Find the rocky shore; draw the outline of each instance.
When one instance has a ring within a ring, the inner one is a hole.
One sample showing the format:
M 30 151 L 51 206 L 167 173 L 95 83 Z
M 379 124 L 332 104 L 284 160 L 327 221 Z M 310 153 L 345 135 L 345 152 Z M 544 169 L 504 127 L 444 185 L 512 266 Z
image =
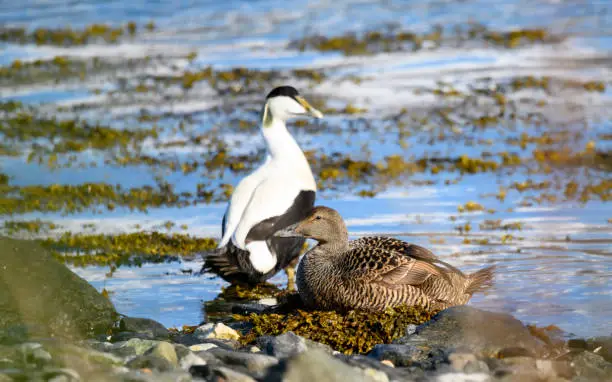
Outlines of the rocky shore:
M 367 354 L 344 355 L 326 346 L 288 332 L 278 336 L 260 336 L 254 345 L 241 346 L 239 332 L 221 323 L 209 323 L 198 327 L 191 333 L 172 333 L 153 320 L 124 317 L 116 334 L 101 338 L 68 343 L 61 340 L 49 338 L 0 346 L 0 381 L 45 380 L 57 382 L 89 380 L 133 381 L 189 381 L 193 380 L 245 382 L 250 381 L 424 381 L 428 380 L 451 381 L 609 381 L 612 375 L 612 336 L 548 344 L 532 334 L 526 327 L 509 315 L 486 312 L 468 307 L 458 307 L 443 311 L 427 324 L 406 328 L 406 335 L 390 344 L 378 344 Z M 467 320 L 473 325 L 464 326 Z
M 209 323 L 179 331 L 171 330 L 150 319 L 120 316 L 106 299 L 43 251 L 28 243 L 0 238 L 0 286 L 0 381 L 52 381 L 57 382 L 98 380 L 123 381 L 189 381 L 193 380 L 241 382 L 254 381 L 489 381 L 612 381 L 612 336 L 583 339 L 569 338 L 556 327 L 537 328 L 525 325 L 510 315 L 485 311 L 466 306 L 452 308 L 439 312 L 428 321 L 418 325 L 406 324 L 400 336 L 387 343 L 376 344 L 365 353 L 341 351 L 287 331 L 277 335 L 254 334 L 252 324 L 242 321 Z M 259 305 L 252 303 L 251 310 L 259 310 Z M 357 340 L 364 333 L 355 332 Z M 243 302 L 240 309 L 250 308 Z

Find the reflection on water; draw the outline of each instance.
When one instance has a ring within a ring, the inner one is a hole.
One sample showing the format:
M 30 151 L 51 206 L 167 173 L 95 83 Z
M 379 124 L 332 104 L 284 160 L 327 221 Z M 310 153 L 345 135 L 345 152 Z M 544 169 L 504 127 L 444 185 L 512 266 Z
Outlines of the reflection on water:
M 181 164 L 209 160 L 209 140 L 219 139 L 229 155 L 256 155 L 261 144 L 255 127 L 264 91 L 234 84 L 215 89 L 203 80 L 188 91 L 163 79 L 213 66 L 216 71 L 237 67 L 264 70 L 316 69 L 326 75 L 320 82 L 292 76 L 282 80 L 273 77 L 262 86 L 266 89 L 287 80 L 332 110 L 319 125 L 291 129 L 302 147 L 315 153 L 318 170 L 335 154 L 372 162 L 371 172 L 392 155 L 409 160 L 437 158 L 426 170 L 388 166 L 380 177 L 331 180 L 317 202 L 335 208 L 346 218 L 351 235 L 390 234 L 430 248 L 446 261 L 469 272 L 488 264 L 499 264 L 495 287 L 485 295 L 475 295 L 470 305 L 514 314 L 528 323 L 555 324 L 576 335 L 610 334 L 612 309 L 610 283 L 612 273 L 612 208 L 598 196 L 583 204 L 575 199 L 541 203 L 542 191 L 525 182 L 551 182 L 543 192 L 565 194 L 568 180 L 598 184 L 609 179 L 609 164 L 598 167 L 581 157 L 545 171 L 531 169 L 535 149 L 551 148 L 537 138 L 562 136 L 560 146 L 588 154 L 590 141 L 605 154 L 597 160 L 609 161 L 611 115 L 611 5 L 605 2 L 449 1 L 256 1 L 128 2 L 91 0 L 75 2 L 27 0 L 0 5 L 0 24 L 33 27 L 82 26 L 96 22 L 123 23 L 133 19 L 141 25 L 153 19 L 157 28 L 116 45 L 92 44 L 80 47 L 25 46 L 2 43 L 0 65 L 64 56 L 86 60 L 96 57 L 117 62 L 116 70 L 73 78 L 15 84 L 0 78 L 0 100 L 11 99 L 38 106 L 46 115 L 100 122 L 114 127 L 159 128 L 159 137 L 137 143 L 141 153 Z M 180 263 L 146 264 L 139 268 L 120 268 L 107 278 L 108 268 L 92 267 L 74 269 L 97 288 L 109 290 L 119 312 L 156 319 L 169 327 L 200 323 L 204 318 L 203 301 L 214 299 L 226 284 L 217 278 L 195 276 L 201 265 L 200 259 Z M 510 50 L 484 44 L 348 57 L 337 52 L 295 51 L 287 48 L 289 41 L 309 35 L 335 35 L 348 31 L 364 31 L 393 24 L 419 32 L 431 30 L 433 25 L 465 24 L 468 19 L 494 28 L 542 27 L 567 38 L 557 45 L 531 45 Z M 20 156 L 1 159 L 0 168 L 16 186 L 104 182 L 129 188 L 150 185 L 162 178 L 178 191 L 194 191 L 201 182 L 211 187 L 234 183 L 244 174 L 227 171 L 212 172 L 202 167 L 193 172 L 142 165 L 124 166 L 112 161 L 110 154 L 89 150 L 78 152 L 76 166 L 53 168 L 27 161 L 28 149 Z M 87 211 L 71 214 L 33 212 L 0 220 L 40 218 L 58 223 L 65 231 L 80 232 L 86 224 L 95 224 L 98 233 L 155 230 L 169 220 L 192 235 L 217 237 L 224 204 L 219 202 L 191 206 L 154 208 L 145 213 L 119 207 L 96 214 Z M 498 160 L 505 152 L 518 153 L 524 162 L 517 166 L 462 176 L 444 167 L 460 156 Z M 489 99 L 439 97 L 441 92 L 488 95 Z M 473 110 L 483 111 L 487 117 L 503 116 L 479 127 Z M 459 214 L 458 207 L 477 200 L 484 208 Z M 543 88 L 525 85 L 526 78 L 551 78 Z M 143 59 L 151 55 L 153 63 L 125 65 L 126 58 Z M 500 112 L 495 103 L 501 93 L 509 106 Z M 584 91 L 598 82 L 606 85 L 602 91 Z M 385 191 L 368 187 L 385 179 Z M 360 189 L 377 194 L 372 198 L 359 196 Z M 279 274 L 271 281 L 283 285 L 285 275 Z M 408 171 L 408 176 L 393 178 L 394 171 Z M 364 109 L 353 115 L 347 105 Z M 178 140 L 189 140 L 185 145 L 170 145 Z M 176 129 L 178 122 L 185 122 L 185 130 Z M 197 53 L 191 62 L 184 57 Z M 501 188 L 508 196 L 498 197 Z

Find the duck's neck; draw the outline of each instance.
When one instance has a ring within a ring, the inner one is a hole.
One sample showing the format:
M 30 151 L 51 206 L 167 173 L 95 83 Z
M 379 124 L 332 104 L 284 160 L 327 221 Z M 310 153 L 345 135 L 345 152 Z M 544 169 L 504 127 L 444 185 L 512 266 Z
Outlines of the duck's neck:
M 325 253 L 330 257 L 336 257 L 346 252 L 349 248 L 349 241 L 347 227 L 343 224 L 333 227 L 328 234 L 328 238 L 318 240 L 317 248 Z
M 327 255 L 331 258 L 335 258 L 345 252 L 349 249 L 348 239 L 346 240 L 334 240 L 323 242 L 319 242 L 317 245 L 317 249 L 318 249 Z
M 305 157 L 296 141 L 291 135 L 287 129 L 285 122 L 283 120 L 272 118 L 271 121 L 264 121 L 262 128 L 262 133 L 268 149 L 268 152 L 272 160 L 305 161 Z

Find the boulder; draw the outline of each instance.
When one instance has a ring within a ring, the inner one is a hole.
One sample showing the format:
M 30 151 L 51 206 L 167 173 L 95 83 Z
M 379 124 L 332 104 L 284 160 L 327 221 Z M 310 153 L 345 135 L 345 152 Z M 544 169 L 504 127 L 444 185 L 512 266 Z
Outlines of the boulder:
M 318 349 L 330 354 L 334 351 L 330 347 L 301 337 L 292 332 L 287 332 L 278 336 L 262 336 L 257 339 L 257 345 L 266 353 L 271 356 L 282 359 L 290 357 L 303 352 L 309 349 Z
M 92 286 L 55 259 L 49 252 L 33 241 L 11 239 L 0 236 L 0 342 L 22 341 L 23 337 L 38 336 L 58 336 L 72 338 L 90 337 L 102 333 L 106 333 L 116 322 L 117 314 L 111 302 L 103 296 Z
M 207 351 L 224 364 L 231 368 L 235 368 L 236 366 L 243 367 L 249 374 L 259 378 L 263 377 L 265 375 L 265 371 L 270 367 L 278 364 L 278 359 L 267 355 L 244 352 L 230 351 L 218 348 Z
M 359 382 L 364 381 L 371 382 L 380 380 L 378 375 L 369 375 L 360 369 L 349 366 L 331 355 L 319 349 L 314 349 L 302 352 L 282 362 L 276 367 L 271 368 L 265 379 L 267 381 L 300 382 L 331 382 L 352 381 Z
M 131 335 L 131 339 L 137 335 L 143 339 L 168 339 L 170 334 L 170 333 L 166 327 L 160 323 L 151 319 L 146 318 L 122 317 L 119 323 L 119 331 L 127 335 Z
M 458 306 L 441 311 L 428 322 L 417 327 L 415 334 L 398 338 L 394 343 L 420 347 L 439 348 L 449 353 L 453 351 L 460 351 L 474 354 L 485 357 L 497 356 L 499 352 L 511 346 L 514 353 L 528 354 L 537 356 L 546 353 L 546 347 L 541 341 L 532 335 L 528 329 L 519 320 L 508 314 L 488 312 L 467 306 Z

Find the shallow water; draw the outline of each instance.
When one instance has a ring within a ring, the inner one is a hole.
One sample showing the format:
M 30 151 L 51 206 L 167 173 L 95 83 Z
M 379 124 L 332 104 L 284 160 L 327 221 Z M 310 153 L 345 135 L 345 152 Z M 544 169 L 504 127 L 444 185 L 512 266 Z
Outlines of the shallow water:
M 148 80 L 144 74 L 176 74 L 195 67 L 270 69 L 308 68 L 326 70 L 329 76 L 318 85 L 294 80 L 305 95 L 325 99 L 328 106 L 341 108 L 348 103 L 368 109 L 363 115 L 331 114 L 314 129 L 291 128 L 302 148 L 328 153 L 343 153 L 377 162 L 394 153 L 405 158 L 479 156 L 484 152 L 518 151 L 518 147 L 508 147 L 507 137 L 519 137 L 522 132 L 541 133 L 541 127 L 522 122 L 481 129 L 464 126 L 455 138 L 435 139 L 436 121 L 410 132 L 402 144 L 387 117 L 397 115 L 401 108 L 426 113 L 436 107 L 441 100 L 417 89 L 435 87 L 440 80 L 464 90 L 485 78 L 502 84 L 520 76 L 548 76 L 562 80 L 602 81 L 608 85 L 604 92 L 586 93 L 563 89 L 546 94 L 528 89 L 513 94 L 514 99 L 545 99 L 548 104 L 546 128 L 580 133 L 580 138 L 563 143 L 577 150 L 593 139 L 598 149 L 611 149 L 612 141 L 599 138 L 611 131 L 612 9 L 606 2 L 506 1 L 321 1 L 317 2 L 245 1 L 136 2 L 54 1 L 0 4 L 0 23 L 32 27 L 81 26 L 96 22 L 155 21 L 156 29 L 115 46 L 99 44 L 68 48 L 3 44 L 0 64 L 64 55 L 83 58 L 100 57 L 118 60 L 159 55 L 165 58 L 159 65 L 125 69 L 84 79 L 0 86 L 0 100 L 13 99 L 40 106 L 44 111 L 122 126 L 141 126 L 136 117 L 144 110 L 152 114 L 167 113 L 158 123 L 162 130 L 159 140 L 168 142 L 186 135 L 172 130 L 178 118 L 189 115 L 193 135 L 218 129 L 217 137 L 225 141 L 234 153 L 248 153 L 261 146 L 257 129 L 226 128 L 234 117 L 246 118 L 256 124 L 258 104 L 265 94 L 221 97 L 201 82 L 186 94 L 166 88 L 152 94 L 134 94 L 121 98 L 108 95 L 120 82 L 135 83 Z M 538 204 L 521 203 L 538 192 L 509 190 L 504 202 L 489 196 L 515 182 L 585 178 L 578 168 L 559 168 L 548 174 L 497 171 L 463 176 L 457 184 L 443 182 L 458 179 L 458 174 L 415 174 L 391 183 L 372 198 L 355 197 L 355 190 L 371 188 L 366 180 L 321 191 L 318 202 L 340 210 L 352 235 L 389 234 L 430 248 L 446 261 L 468 272 L 492 264 L 499 265 L 495 285 L 486 295 L 475 295 L 470 305 L 511 313 L 528 323 L 542 325 L 555 324 L 570 333 L 582 336 L 612 333 L 612 288 L 612 210 L 609 203 L 594 199 L 585 204 L 574 201 Z M 128 315 L 150 317 L 168 326 L 194 325 L 207 318 L 202 302 L 212 300 L 226 284 L 215 277 L 195 277 L 201 262 L 189 260 L 130 268 L 121 267 L 107 278 L 108 267 L 74 268 L 97 288 L 108 290 L 119 311 Z M 428 30 L 435 24 L 464 23 L 468 20 L 480 22 L 492 28 L 541 27 L 569 36 L 562 44 L 525 46 L 511 51 L 490 46 L 444 47 L 440 49 L 353 56 L 313 51 L 299 52 L 286 48 L 288 41 L 310 34 L 333 35 L 346 31 L 363 31 L 393 23 L 415 31 Z M 164 207 L 141 213 L 121 208 L 96 214 L 85 212 L 67 215 L 34 212 L 2 220 L 40 218 L 57 222 L 66 231 L 81 232 L 85 223 L 95 223 L 98 232 L 109 233 L 154 229 L 170 219 L 192 235 L 218 237 L 224 203 L 200 204 L 185 208 Z M 86 182 L 120 183 L 127 188 L 152 184 L 159 173 L 145 166 L 120 167 L 103 164 L 101 154 L 88 151 L 78 155 L 81 161 L 100 161 L 97 167 L 53 169 L 26 162 L 25 157 L 3 158 L 1 168 L 16 185 L 78 184 Z M 169 155 L 183 160 L 196 159 L 207 149 L 193 145 L 163 148 L 145 140 L 141 150 L 152 155 Z M 162 171 L 166 180 L 178 190 L 193 190 L 208 174 Z M 478 226 L 489 219 L 523 223 L 521 231 L 485 230 Z M 458 213 L 457 206 L 476 200 L 495 212 Z M 206 179 L 210 184 L 235 183 L 240 176 L 225 171 L 221 178 Z M 469 222 L 473 228 L 466 239 L 455 228 Z M 609 171 L 588 175 L 597 179 L 610 179 Z M 473 145 L 472 139 L 491 139 L 490 145 Z M 342 80 L 347 74 L 363 78 L 359 83 Z M 195 50 L 197 57 L 191 64 L 183 56 Z M 283 285 L 285 277 L 281 273 L 271 281 Z M 513 239 L 502 240 L 509 233 Z

